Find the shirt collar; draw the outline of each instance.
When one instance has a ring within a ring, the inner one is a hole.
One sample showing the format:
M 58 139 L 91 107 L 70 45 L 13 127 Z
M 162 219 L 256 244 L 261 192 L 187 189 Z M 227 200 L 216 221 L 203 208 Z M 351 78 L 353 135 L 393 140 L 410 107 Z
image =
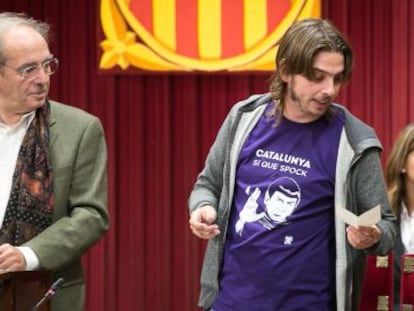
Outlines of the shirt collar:
M 413 213 L 409 214 L 405 203 L 403 201 L 401 204 L 402 209 L 401 207 L 401 218 L 404 219 L 410 219 L 413 215 Z
M 2 127 L 8 129 L 14 129 L 25 128 L 27 129 L 34 117 L 36 112 L 36 110 L 34 110 L 22 115 L 22 116 L 18 122 L 12 126 L 9 126 L 0 121 L 0 127 Z

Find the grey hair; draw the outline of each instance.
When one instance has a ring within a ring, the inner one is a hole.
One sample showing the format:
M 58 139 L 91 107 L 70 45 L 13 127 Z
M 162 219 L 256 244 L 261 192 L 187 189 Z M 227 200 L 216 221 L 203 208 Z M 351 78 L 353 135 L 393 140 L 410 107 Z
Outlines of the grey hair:
M 1 12 L 0 15 L 0 64 L 4 64 L 6 61 L 6 57 L 4 54 L 4 48 L 3 37 L 4 33 L 13 28 L 22 25 L 28 26 L 38 32 L 45 40 L 49 45 L 49 35 L 50 27 L 47 23 L 40 21 L 28 16 L 24 13 L 6 12 Z

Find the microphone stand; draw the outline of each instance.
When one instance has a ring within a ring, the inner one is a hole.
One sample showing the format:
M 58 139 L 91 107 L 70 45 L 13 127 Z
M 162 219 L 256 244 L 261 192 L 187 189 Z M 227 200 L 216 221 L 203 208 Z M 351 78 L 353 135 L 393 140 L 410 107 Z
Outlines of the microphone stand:
M 64 282 L 64 280 L 63 278 L 59 278 L 59 279 L 55 281 L 38 303 L 30 310 L 33 311 L 37 311 L 42 304 L 51 299 L 54 294 L 60 289 Z

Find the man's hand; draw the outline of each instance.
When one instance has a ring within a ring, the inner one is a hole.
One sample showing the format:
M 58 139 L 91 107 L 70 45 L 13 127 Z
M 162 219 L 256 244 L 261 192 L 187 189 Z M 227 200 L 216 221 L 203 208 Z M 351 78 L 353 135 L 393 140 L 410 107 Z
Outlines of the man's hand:
M 377 226 L 374 225 L 370 227 L 358 226 L 348 226 L 346 230 L 348 242 L 356 249 L 360 249 L 360 250 L 368 248 L 375 244 L 380 240 L 381 232 Z
M 217 213 L 213 207 L 209 205 L 206 205 L 192 212 L 189 220 L 190 228 L 195 236 L 204 239 L 208 239 L 212 238 L 216 236 L 220 233 L 218 225 L 214 224 L 217 217 Z
M 0 273 L 5 273 L 13 271 L 24 271 L 26 267 L 26 263 L 23 254 L 15 247 L 9 244 L 5 243 L 5 244 L 0 245 Z

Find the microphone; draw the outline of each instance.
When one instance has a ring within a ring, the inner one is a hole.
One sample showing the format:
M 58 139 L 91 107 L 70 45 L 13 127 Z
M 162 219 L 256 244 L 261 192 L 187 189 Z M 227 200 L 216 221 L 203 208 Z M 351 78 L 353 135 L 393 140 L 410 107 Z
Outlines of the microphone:
M 47 301 L 60 289 L 64 282 L 64 278 L 60 278 L 56 280 L 47 291 L 40 301 L 33 307 L 31 311 L 36 311 L 43 303 Z

